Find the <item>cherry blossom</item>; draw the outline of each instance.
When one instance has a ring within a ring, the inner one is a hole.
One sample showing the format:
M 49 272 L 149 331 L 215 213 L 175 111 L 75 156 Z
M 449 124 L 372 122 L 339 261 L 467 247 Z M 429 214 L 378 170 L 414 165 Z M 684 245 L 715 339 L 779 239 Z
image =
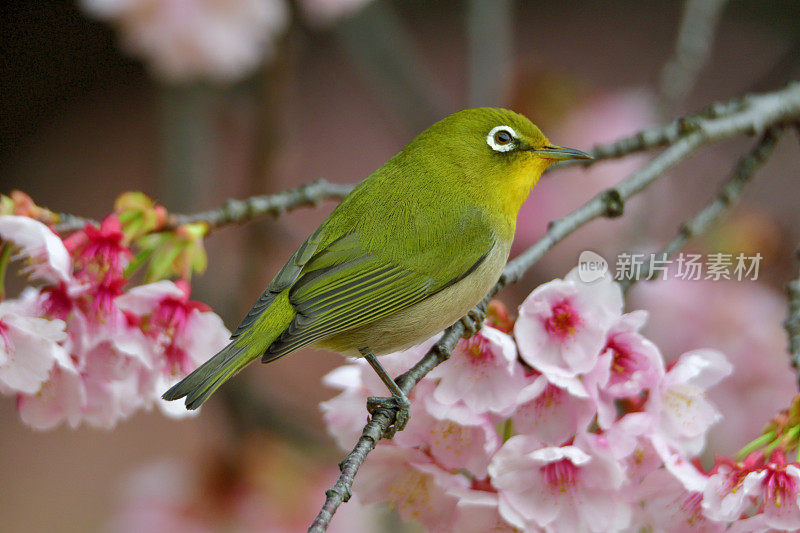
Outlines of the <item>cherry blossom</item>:
M 731 371 L 725 357 L 711 349 L 687 352 L 667 372 L 658 347 L 641 333 L 648 314 L 640 310 L 623 315 L 619 286 L 607 278 L 591 284 L 581 282 L 574 271 L 565 277 L 539 286 L 523 304 L 516 324 L 507 316 L 502 322 L 514 330 L 515 339 L 489 326 L 456 346 L 450 359 L 421 380 L 411 393 L 411 418 L 407 428 L 379 449 L 393 460 L 381 459 L 370 467 L 371 501 L 387 501 L 406 506 L 400 516 L 417 519 L 430 528 L 459 530 L 479 523 L 481 530 L 514 531 L 618 531 L 643 528 L 696 531 L 719 531 L 726 525 L 705 514 L 704 493 L 711 480 L 696 464 L 708 429 L 719 417 L 705 393 Z M 324 382 L 342 392 L 321 406 L 329 429 L 341 446 L 349 450 L 366 421 L 363 405 L 369 395 L 386 395 L 385 387 L 361 359 L 329 373 Z M 382 357 L 391 375 L 399 375 L 425 354 L 432 340 L 422 346 Z M 444 513 L 435 523 L 426 504 L 438 497 Z M 775 487 L 788 487 L 787 476 L 777 477 Z M 648 495 L 661 484 L 666 490 Z
M 518 395 L 530 380 L 525 378 L 523 367 L 517 361 L 516 347 L 511 337 L 489 326 L 485 326 L 475 336 L 460 341 L 453 350 L 447 365 L 440 365 L 430 374 L 431 378 L 440 380 L 434 392 L 435 399 L 444 404 L 453 404 L 460 401 L 475 412 L 490 412 L 501 413 L 514 407 Z
M 517 436 L 510 438 L 495 455 L 489 468 L 493 483 L 499 492 L 499 508 L 501 516 L 510 521 L 523 520 L 513 525 L 524 529 L 528 524 L 565 531 L 620 531 L 628 526 L 631 509 L 615 492 L 624 483 L 624 473 L 619 462 L 589 436 L 576 440 L 576 444 L 560 447 L 545 447 L 533 437 Z
M 141 317 L 138 328 L 155 344 L 155 349 L 160 355 L 154 363 L 154 372 L 144 375 L 145 379 L 139 382 L 140 393 L 146 394 L 147 404 L 154 403 L 166 414 L 173 416 L 187 416 L 187 410 L 175 402 L 166 402 L 160 398 L 162 393 L 205 360 L 228 343 L 230 334 L 219 316 L 215 314 L 204 304 L 189 299 L 190 289 L 188 283 L 163 280 L 134 288 L 116 299 L 119 310 Z
M 79 270 L 84 273 L 91 269 L 100 272 L 89 272 L 89 275 L 98 275 L 102 277 L 109 274 L 116 278 L 120 278 L 125 267 L 134 254 L 125 244 L 125 235 L 122 231 L 121 223 L 115 214 L 105 217 L 98 228 L 91 224 L 86 224 L 83 230 L 74 233 L 64 240 L 64 245 L 75 259 L 75 263 Z
M 765 472 L 757 470 L 757 466 L 760 462 L 760 457 L 753 454 L 744 461 L 735 463 L 722 457 L 711 473 L 703 493 L 703 507 L 705 515 L 714 520 L 725 522 L 736 521 L 753 504 L 752 496 L 758 484 L 765 475 Z
M 434 384 L 427 380 L 415 389 L 410 422 L 404 431 L 396 435 L 393 439 L 398 445 L 421 450 L 429 454 L 438 465 L 449 470 L 464 469 L 480 479 L 486 477 L 487 467 L 491 456 L 499 446 L 500 442 L 494 425 L 488 416 L 476 413 L 464 406 L 440 404 L 432 394 Z
M 56 361 L 67 357 L 64 349 L 59 343 L 66 338 L 64 321 L 58 320 L 49 320 L 20 314 L 20 306 L 12 301 L 0 302 L 0 387 L 28 394 L 36 393 L 47 379 Z
M 489 533 L 514 533 L 523 531 L 508 522 L 500 515 L 498 507 L 499 503 L 498 493 L 473 490 L 455 490 L 451 492 L 458 497 L 455 520 L 452 531 L 477 531 Z M 534 532 L 539 530 L 528 526 L 525 531 Z
M 533 383 L 521 391 L 517 399 L 517 407 L 511 416 L 514 428 L 518 433 L 534 436 L 540 441 L 552 446 L 558 446 L 573 438 L 577 433 L 586 429 L 596 412 L 595 406 L 589 398 L 570 395 L 569 391 L 552 384 L 543 376 L 539 376 Z
M 71 360 L 67 357 L 58 359 L 56 364 L 52 370 L 49 379 L 43 383 L 40 389 L 35 394 L 18 394 L 17 399 L 17 406 L 21 419 L 27 424 L 36 429 L 51 429 L 66 421 L 73 428 L 77 427 L 83 419 L 83 409 L 87 402 L 86 391 L 83 380 Z
M 401 519 L 417 521 L 430 531 L 450 531 L 454 522 L 458 500 L 453 491 L 468 487 L 468 482 L 466 477 L 448 472 L 435 465 L 427 455 L 417 450 L 388 445 L 379 445 L 370 455 L 370 460 L 361 467 L 353 487 L 353 491 L 363 503 L 389 502 L 397 511 Z
M 788 405 L 797 390 L 796 379 L 786 356 L 786 337 L 782 324 L 786 311 L 785 295 L 765 284 L 752 282 L 684 280 L 671 276 L 665 280 L 636 285 L 630 294 L 631 305 L 647 309 L 650 314 L 644 334 L 659 347 L 667 362 L 673 361 L 680 354 L 701 346 L 720 350 L 735 368 L 734 372 L 709 392 L 709 397 L 718 408 L 725 421 L 712 427 L 709 433 L 709 452 L 726 455 L 733 454 L 761 430 L 765 418 Z
M 637 531 L 674 531 L 703 533 L 722 532 L 728 528 L 726 523 L 712 520 L 703 514 L 703 493 L 688 491 L 670 472 L 664 469 L 656 469 L 647 475 L 642 482 L 632 487 L 631 494 L 633 509 L 632 528 Z
M 24 257 L 28 262 L 27 270 L 32 278 L 54 283 L 66 281 L 71 278 L 72 264 L 70 257 L 63 243 L 52 230 L 40 222 L 23 216 L 3 215 L 0 219 L 0 239 L 13 244 L 20 248 L 20 256 Z
M 16 397 L 21 420 L 35 428 L 48 429 L 65 422 L 73 427 L 83 423 L 108 429 L 140 408 L 156 406 L 169 415 L 186 416 L 189 412 L 177 404 L 169 404 L 159 398 L 170 385 L 195 368 L 212 353 L 227 342 L 229 335 L 220 318 L 205 305 L 189 300 L 189 283 L 164 281 L 128 289 L 128 281 L 122 274 L 132 255 L 118 219 L 113 215 L 105 218 L 99 227 L 88 225 L 63 242 L 48 228 L 36 220 L 15 216 L 0 216 L 0 233 L 5 241 L 20 247 L 20 256 L 28 262 L 28 271 L 47 284 L 38 288 L 28 287 L 16 298 L 0 302 L 0 392 Z
M 608 331 L 606 343 L 595 367 L 590 373 L 585 381 L 590 394 L 596 402 L 598 411 L 598 424 L 603 428 L 608 428 L 617 417 L 617 408 L 614 402 L 619 399 L 636 397 L 643 392 L 657 388 L 664 375 L 664 367 L 663 360 L 656 346 L 638 332 L 645 322 L 648 315 L 643 311 L 636 311 L 622 316 Z
M 519 317 L 513 330 L 522 359 L 554 382 L 588 372 L 596 365 L 598 357 L 606 341 L 606 328 L 620 317 L 622 306 L 622 298 L 619 286 L 606 277 L 591 283 L 584 283 L 578 279 L 576 268 L 562 280 L 555 280 L 536 288 L 525 300 L 519 308 Z
M 722 353 L 712 350 L 696 350 L 682 355 L 675 364 L 666 374 L 660 385 L 659 394 L 653 396 L 653 402 L 662 409 L 660 433 L 670 444 L 683 451 L 685 455 L 692 456 L 698 454 L 704 446 L 706 433 L 709 427 L 720 420 L 720 414 L 716 408 L 706 397 L 706 390 L 716 384 L 731 372 L 732 368 Z
M 769 461 L 765 461 L 760 453 L 751 454 L 743 461 L 735 463 L 721 458 L 710 478 L 704 494 L 703 506 L 706 516 L 724 522 L 736 521 L 744 512 L 749 515 L 761 514 L 759 521 L 765 529 L 794 530 L 800 529 L 800 464 L 787 462 L 782 451 L 776 450 L 771 456 Z

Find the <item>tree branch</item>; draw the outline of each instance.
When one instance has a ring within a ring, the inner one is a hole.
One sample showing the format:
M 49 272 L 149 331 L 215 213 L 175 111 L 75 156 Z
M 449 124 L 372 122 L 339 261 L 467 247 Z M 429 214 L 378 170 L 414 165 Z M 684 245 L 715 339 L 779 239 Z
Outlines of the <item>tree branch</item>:
M 788 310 L 787 317 L 784 323 L 788 338 L 788 346 L 792 365 L 796 370 L 800 371 L 800 272 L 798 272 L 798 277 L 789 283 L 787 287 L 788 301 Z M 800 248 L 795 253 L 797 260 L 800 261 Z
M 755 173 L 771 154 L 782 132 L 783 128 L 779 126 L 768 130 L 762 137 L 751 151 L 739 160 L 731 175 L 723 184 L 714 198 L 690 219 L 681 225 L 677 234 L 672 240 L 655 253 L 655 256 L 667 259 L 684 246 L 692 238 L 703 233 L 738 201 L 744 188 L 749 182 Z M 650 263 L 645 262 L 642 266 L 640 278 L 621 279 L 620 284 L 624 292 L 628 291 L 633 284 L 640 280 L 652 280 L 650 269 Z
M 677 139 L 671 146 L 655 157 L 641 169 L 611 189 L 602 192 L 565 217 L 551 223 L 544 237 L 507 264 L 498 282 L 475 309 L 485 311 L 488 300 L 510 283 L 515 282 L 558 242 L 589 222 L 600 217 L 617 217 L 623 214 L 625 201 L 643 190 L 666 171 L 702 145 L 741 134 L 758 133 L 766 129 L 800 120 L 800 84 L 793 83 L 783 90 L 767 94 L 747 97 L 740 101 L 711 107 L 721 112 L 694 117 L 688 128 L 680 128 Z M 394 421 L 395 412 L 388 408 L 378 408 L 365 426 L 355 446 L 340 464 L 341 473 L 333 487 L 326 492 L 326 499 L 321 510 L 309 528 L 308 532 L 319 533 L 326 530 L 334 513 L 341 503 L 349 499 L 356 473 L 378 441 Z M 451 351 L 464 333 L 464 325 L 458 322 L 445 331 L 442 337 L 416 365 L 396 380 L 407 396 L 417 383 L 434 368 L 449 358 Z M 645 146 L 646 142 L 637 140 L 638 135 L 620 141 L 623 150 L 636 151 L 637 147 Z M 665 135 L 652 135 L 652 139 L 663 139 Z
M 326 200 L 345 198 L 355 185 L 331 183 L 321 179 L 310 183 L 272 195 L 253 196 L 244 200 L 229 199 L 220 208 L 189 214 L 170 214 L 167 222 L 155 231 L 167 231 L 176 229 L 180 225 L 197 222 L 204 222 L 209 225 L 209 230 L 232 224 L 240 224 L 269 215 L 277 216 L 287 211 L 306 206 L 315 206 Z M 59 214 L 61 222 L 55 226 L 56 231 L 65 233 L 82 229 L 87 223 L 98 224 L 94 220 L 75 216 L 70 214 Z

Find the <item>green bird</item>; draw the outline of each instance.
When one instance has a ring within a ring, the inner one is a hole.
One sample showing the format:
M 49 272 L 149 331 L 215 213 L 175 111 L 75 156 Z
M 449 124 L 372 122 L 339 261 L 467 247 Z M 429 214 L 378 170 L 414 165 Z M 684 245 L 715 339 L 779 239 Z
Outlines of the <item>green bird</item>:
M 391 404 L 399 411 L 394 426 L 401 430 L 408 417 L 409 401 L 375 357 L 416 345 L 464 317 L 488 292 L 500 277 L 512 244 L 519 209 L 545 169 L 557 160 L 591 158 L 582 151 L 552 145 L 539 129 L 524 116 L 498 107 L 461 110 L 432 125 L 359 184 L 288 260 L 234 331 L 229 344 L 163 395 L 168 401 L 186 397 L 186 408 L 195 409 L 202 405 L 219 387 L 257 357 L 268 363 L 310 345 L 352 356 L 364 356 L 391 391 L 392 398 L 371 399 L 371 406 Z

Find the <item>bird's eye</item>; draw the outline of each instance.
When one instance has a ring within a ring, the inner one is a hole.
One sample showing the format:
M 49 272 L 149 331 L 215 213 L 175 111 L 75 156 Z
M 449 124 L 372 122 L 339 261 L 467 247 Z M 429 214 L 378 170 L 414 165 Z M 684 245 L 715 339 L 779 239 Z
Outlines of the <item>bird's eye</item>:
M 494 134 L 495 143 L 502 146 L 510 143 L 512 139 L 512 135 L 508 131 L 504 130 L 500 130 Z
M 518 137 L 514 129 L 508 126 L 497 126 L 490 131 L 486 139 L 488 145 L 494 150 L 500 152 L 506 152 L 512 150 L 516 145 L 515 141 Z

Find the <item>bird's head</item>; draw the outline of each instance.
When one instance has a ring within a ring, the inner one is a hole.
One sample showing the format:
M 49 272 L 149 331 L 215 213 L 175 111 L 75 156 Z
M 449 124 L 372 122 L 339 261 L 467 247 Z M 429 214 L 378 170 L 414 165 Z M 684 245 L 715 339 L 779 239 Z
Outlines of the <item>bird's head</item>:
M 456 112 L 433 125 L 417 139 L 435 149 L 425 151 L 461 171 L 457 173 L 470 183 L 451 184 L 451 186 L 471 187 L 474 193 L 484 197 L 487 202 L 499 202 L 497 207 L 515 218 L 519 208 L 543 172 L 554 162 L 572 159 L 591 159 L 590 155 L 578 150 L 554 145 L 529 119 L 512 111 L 499 108 L 473 108 Z

